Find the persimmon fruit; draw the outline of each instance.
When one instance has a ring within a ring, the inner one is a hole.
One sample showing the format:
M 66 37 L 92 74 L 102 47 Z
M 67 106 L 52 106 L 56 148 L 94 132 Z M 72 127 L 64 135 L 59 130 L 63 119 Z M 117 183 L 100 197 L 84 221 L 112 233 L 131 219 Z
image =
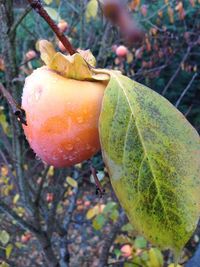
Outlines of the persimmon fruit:
M 88 159 L 100 150 L 100 145 L 98 129 L 98 123 L 104 91 L 106 83 L 97 81 L 83 81 L 66 78 L 45 66 L 37 69 L 26 79 L 22 97 L 22 108 L 26 111 L 27 126 L 23 125 L 24 131 L 27 139 L 31 147 L 39 157 L 45 162 L 56 167 L 64 167 L 73 165 Z
M 128 51 L 127 47 L 126 47 L 122 45 L 121 45 L 117 47 L 116 50 L 116 55 L 119 57 L 125 57 L 127 55 Z
M 132 247 L 128 244 L 126 244 L 122 246 L 120 250 L 121 250 L 122 256 L 128 258 L 132 255 Z

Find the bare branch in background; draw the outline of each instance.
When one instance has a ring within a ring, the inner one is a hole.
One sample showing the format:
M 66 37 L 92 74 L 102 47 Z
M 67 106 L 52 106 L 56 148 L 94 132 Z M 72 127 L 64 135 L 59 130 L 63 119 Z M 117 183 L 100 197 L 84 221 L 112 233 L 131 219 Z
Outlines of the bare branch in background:
M 109 251 L 114 241 L 122 226 L 127 222 L 127 218 L 124 212 L 122 212 L 119 217 L 118 219 L 112 228 L 109 234 L 110 235 L 107 235 L 103 238 L 104 242 L 100 256 L 100 260 L 99 267 L 103 267 L 107 266 L 109 255 Z
M 21 123 L 27 125 L 26 119 L 25 116 L 25 111 L 21 108 L 20 107 L 9 92 L 5 89 L 5 88 L 0 82 L 0 91 L 4 97 L 7 101 L 11 108 L 14 114 Z
M 195 73 L 185 89 L 183 91 L 181 95 L 177 101 L 175 105 L 175 107 L 178 107 L 181 101 L 187 92 L 190 88 L 193 82 L 197 76 L 199 74 Z
M 1 211 L 6 214 L 13 220 L 17 222 L 20 227 L 24 230 L 27 230 L 35 234 L 38 234 L 38 229 L 34 227 L 34 226 L 23 219 L 19 216 L 6 204 L 0 200 L 0 211 Z
M 23 12 L 19 17 L 12 27 L 9 31 L 10 32 L 8 32 L 10 36 L 16 32 L 17 28 L 23 20 L 29 13 L 32 9 L 29 5 L 28 5 Z
M 189 55 L 191 50 L 191 49 L 190 45 L 187 49 L 187 50 L 184 56 L 179 64 L 178 68 L 176 70 L 173 75 L 170 79 L 162 92 L 162 95 L 165 95 L 168 90 L 168 89 L 177 76 L 179 72 L 181 69 L 182 64 L 185 62 Z
M 77 52 L 75 48 L 72 45 L 68 39 L 64 34 L 64 33 L 60 31 L 58 27 L 55 23 L 51 18 L 43 7 L 40 0 L 28 0 L 28 1 L 33 9 L 47 22 L 58 38 L 62 43 L 66 49 L 69 53 L 71 55 L 75 54 Z

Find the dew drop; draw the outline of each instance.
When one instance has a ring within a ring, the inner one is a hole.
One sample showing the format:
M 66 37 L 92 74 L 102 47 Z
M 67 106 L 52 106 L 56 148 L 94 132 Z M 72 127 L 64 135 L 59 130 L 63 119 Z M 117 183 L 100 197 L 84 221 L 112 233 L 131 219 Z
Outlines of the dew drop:
M 86 150 L 90 150 L 91 148 L 91 147 L 88 143 L 86 146 Z
M 72 156 L 70 156 L 69 159 L 69 161 L 73 161 L 75 158 Z
M 86 115 L 88 113 L 87 109 L 83 109 L 83 113 Z
M 59 160 L 58 159 L 58 157 L 54 156 L 51 158 L 55 161 Z
M 73 145 L 69 143 L 68 145 L 67 143 L 66 149 L 69 151 L 73 150 Z
M 40 97 L 40 95 L 37 91 L 35 94 L 35 100 L 38 101 Z
M 79 116 L 81 117 L 77 117 L 77 122 L 79 123 L 83 123 L 84 122 L 83 117 Z
M 35 89 L 35 100 L 38 101 L 41 95 L 43 90 L 41 86 L 39 86 L 39 87 Z

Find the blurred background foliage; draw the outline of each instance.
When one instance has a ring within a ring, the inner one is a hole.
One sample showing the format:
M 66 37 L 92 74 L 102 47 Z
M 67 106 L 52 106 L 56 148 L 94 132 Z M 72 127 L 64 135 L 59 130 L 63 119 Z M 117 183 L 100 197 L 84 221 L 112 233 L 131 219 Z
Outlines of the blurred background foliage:
M 200 86 L 199 79 L 200 57 L 200 0 L 179 1 L 171 0 L 146 1 L 138 0 L 124 1 L 132 20 L 133 24 L 145 33 L 143 42 L 127 41 L 118 27 L 109 22 L 103 15 L 100 1 L 94 0 L 43 0 L 44 7 L 57 24 L 63 19 L 67 24 L 66 34 L 76 48 L 90 49 L 96 58 L 98 67 L 116 69 L 131 78 L 151 88 L 164 96 L 182 112 L 196 129 L 200 132 Z M 66 234 L 68 238 L 68 249 L 70 256 L 70 266 L 103 266 L 101 257 L 106 258 L 108 266 L 145 267 L 159 267 L 164 266 L 173 267 L 173 258 L 169 251 L 162 252 L 157 248 L 152 247 L 144 238 L 138 235 L 127 221 L 120 207 L 110 186 L 107 172 L 103 165 L 100 153 L 92 159 L 93 165 L 97 168 L 99 178 L 106 190 L 106 195 L 101 200 L 95 194 L 95 186 L 90 175 L 89 163 L 85 162 L 68 169 L 57 170 L 52 167 L 47 167 L 37 159 L 29 147 L 23 135 L 21 135 L 22 157 L 22 169 L 25 177 L 28 181 L 28 194 L 34 199 L 37 190 L 41 189 L 39 202 L 40 216 L 39 220 L 42 228 L 53 226 L 51 238 L 51 245 L 57 256 L 59 255 L 59 224 L 68 216 L 69 222 Z M 15 22 L 19 20 L 16 30 L 15 55 L 19 74 L 15 78 L 20 85 L 17 93 L 19 102 L 25 77 L 42 64 L 37 47 L 38 40 L 47 39 L 54 43 L 58 51 L 66 53 L 47 24 L 42 20 L 40 16 L 29 8 L 26 1 L 14 1 Z M 47 266 L 42 253 L 38 246 L 37 237 L 29 231 L 22 230 L 15 221 L 0 212 L 0 266 Z M 0 198 L 4 200 L 20 218 L 31 220 L 19 193 L 15 179 L 16 173 L 12 160 L 11 147 L 13 137 L 10 126 L 8 107 L 4 99 L 0 99 L 0 108 Z M 199 228 L 194 235 L 183 252 L 180 262 L 183 267 L 196 249 L 199 239 Z M 0 79 L 3 84 L 5 80 L 5 63 L 0 49 Z M 128 52 L 126 56 L 120 57 L 116 56 L 116 48 L 120 45 L 127 46 Z

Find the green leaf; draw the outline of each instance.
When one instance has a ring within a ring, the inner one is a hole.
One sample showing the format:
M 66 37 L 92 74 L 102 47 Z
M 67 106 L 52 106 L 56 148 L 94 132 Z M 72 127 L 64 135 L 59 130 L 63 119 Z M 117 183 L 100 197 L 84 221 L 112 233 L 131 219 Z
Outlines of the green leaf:
M 146 248 L 147 244 L 147 241 L 141 236 L 137 237 L 134 241 L 134 246 L 137 248 L 141 248 L 139 249 Z
M 58 13 L 56 9 L 46 6 L 45 8 L 44 6 L 44 8 L 50 17 L 55 21 L 60 21 L 61 19 L 61 18 Z
M 13 204 L 16 204 L 20 198 L 20 195 L 18 194 L 16 194 L 13 199 Z
M 148 240 L 162 248 L 171 248 L 177 255 L 190 237 L 196 227 L 198 221 L 200 210 L 200 182 L 199 178 L 200 168 L 200 147 L 199 136 L 195 130 L 178 110 L 171 105 L 166 99 L 150 89 L 122 75 L 111 72 L 111 79 L 105 91 L 100 118 L 99 125 L 100 136 L 103 155 L 104 160 L 109 172 L 112 185 L 121 204 L 125 210 L 130 221 L 138 231 L 144 235 Z
M 77 188 L 78 186 L 78 184 L 76 180 L 68 176 L 66 179 L 68 184 L 74 188 Z
M 95 230 L 99 230 L 102 229 L 102 228 L 104 225 L 106 221 L 105 217 L 101 214 L 100 214 L 98 215 L 97 215 L 93 221 L 93 223 L 92 224 Z
M 128 223 L 124 225 L 123 225 L 121 229 L 122 231 L 129 232 L 133 232 L 134 230 L 133 225 L 129 223 Z
M 149 257 L 148 266 L 151 267 L 162 267 L 163 265 L 163 257 L 161 252 L 159 252 L 161 251 L 155 248 L 151 248 L 149 251 Z
M 114 221 L 116 221 L 118 219 L 119 215 L 119 214 L 118 210 L 114 209 L 114 211 L 113 209 L 109 217 Z
M 8 267 L 11 266 L 6 263 L 7 262 L 2 262 L 1 264 L 0 262 L 0 267 Z
M 13 249 L 13 245 L 12 244 L 8 244 L 6 247 L 5 252 L 6 250 L 6 257 L 8 260 L 10 256 Z
M 44 3 L 48 5 L 49 5 L 54 1 L 52 0 L 44 0 Z
M 2 111 L 0 106 L 0 123 L 2 127 L 4 132 L 7 134 L 9 134 L 9 125 L 6 119 L 6 115 L 4 114 L 3 109 Z
M 103 211 L 104 214 L 106 214 L 110 212 L 112 212 L 112 210 L 117 208 L 117 204 L 114 202 L 108 202 L 105 207 Z
M 121 251 L 118 249 L 114 249 L 114 251 L 113 251 L 116 257 L 116 259 L 120 259 L 119 258 L 121 255 Z
M 10 238 L 10 237 L 9 233 L 4 230 L 0 231 L 0 242 L 4 245 L 5 245 L 9 242 Z
M 85 13 L 86 21 L 89 22 L 93 17 L 94 19 L 97 15 L 98 9 L 98 4 L 97 0 L 90 0 L 87 5 Z

